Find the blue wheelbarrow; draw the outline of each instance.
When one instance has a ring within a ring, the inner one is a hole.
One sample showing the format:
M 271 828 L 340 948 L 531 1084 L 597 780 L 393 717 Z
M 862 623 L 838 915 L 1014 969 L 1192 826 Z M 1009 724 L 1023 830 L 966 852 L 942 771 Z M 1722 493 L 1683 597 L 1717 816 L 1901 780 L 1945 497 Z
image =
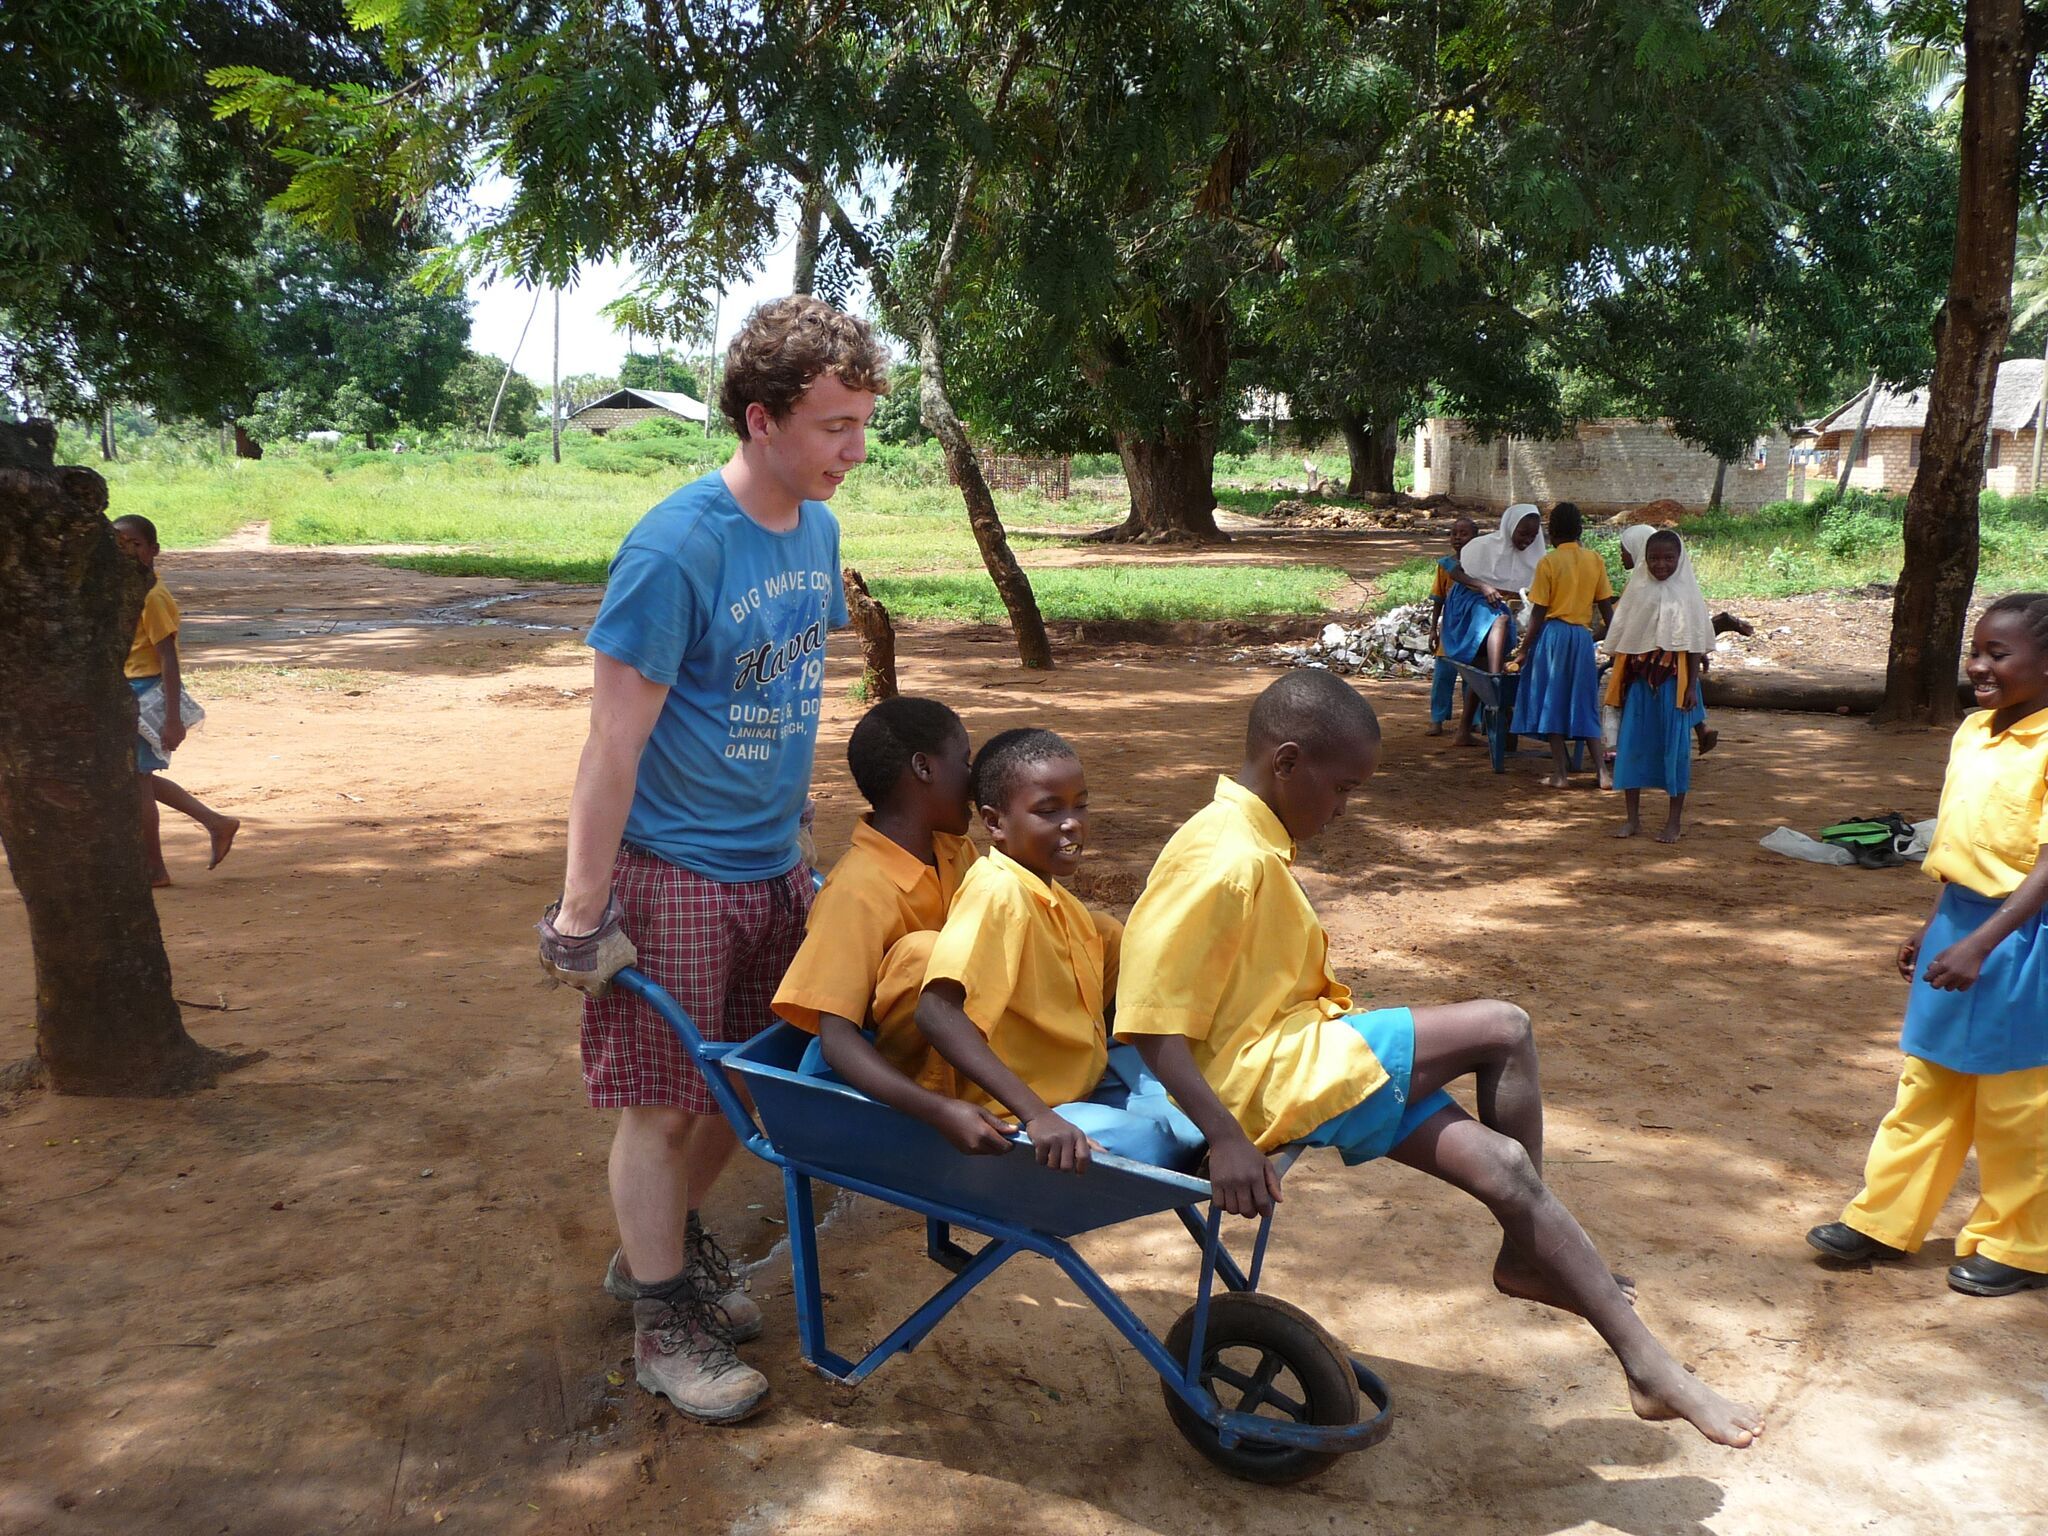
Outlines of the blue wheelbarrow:
M 1101 1153 L 1081 1176 L 1041 1168 L 1026 1140 L 999 1157 L 960 1154 L 934 1130 L 834 1080 L 800 1071 L 808 1036 L 781 1022 L 740 1047 L 705 1041 L 672 996 L 633 968 L 618 973 L 616 984 L 653 1007 L 673 1028 L 746 1148 L 783 1172 L 799 1341 L 805 1363 L 834 1381 L 857 1384 L 896 1353 L 914 1348 L 981 1282 L 1017 1253 L 1051 1259 L 1157 1372 L 1172 1423 L 1200 1453 L 1236 1476 L 1268 1484 L 1295 1482 L 1324 1469 L 1340 1455 L 1376 1445 L 1390 1429 L 1391 1397 L 1385 1383 L 1299 1308 L 1257 1291 L 1273 1220 L 1270 1213 L 1259 1223 L 1248 1270 L 1239 1266 L 1221 1237 L 1222 1210 L 1203 1179 Z M 827 1346 L 814 1216 L 814 1178 L 916 1212 L 926 1219 L 927 1255 L 951 1277 L 857 1362 Z M 1200 1251 L 1195 1300 L 1161 1340 L 1072 1246 L 1073 1237 L 1169 1210 L 1177 1215 Z M 970 1250 L 954 1233 L 978 1233 L 983 1240 Z M 751 1113 L 733 1084 L 743 1081 L 753 1101 Z M 1285 1170 L 1300 1149 L 1287 1149 L 1276 1159 Z
M 1476 721 L 1487 742 L 1493 771 L 1497 774 L 1504 773 L 1507 759 L 1518 754 L 1519 736 L 1512 729 L 1513 710 L 1520 674 L 1512 672 L 1493 673 L 1467 663 L 1453 662 L 1468 691 L 1478 702 Z M 1582 771 L 1584 752 L 1582 744 L 1575 741 L 1570 746 L 1570 764 L 1573 772 Z

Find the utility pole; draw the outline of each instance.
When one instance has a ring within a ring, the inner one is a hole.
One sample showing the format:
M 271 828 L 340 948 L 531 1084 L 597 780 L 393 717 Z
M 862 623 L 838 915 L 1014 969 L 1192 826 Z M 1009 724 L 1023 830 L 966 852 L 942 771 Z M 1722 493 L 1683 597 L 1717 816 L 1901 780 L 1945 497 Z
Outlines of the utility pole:
M 2030 480 L 2024 494 L 2035 494 L 2040 490 L 2043 453 L 2043 434 L 2048 426 L 2048 401 L 2048 343 L 2044 343 L 2044 370 L 2035 408 Z
M 560 307 L 561 289 L 557 284 L 554 296 L 551 420 L 552 452 L 553 462 L 559 466 L 561 460 L 561 399 L 560 376 Z
M 1868 424 L 1878 389 L 1878 373 L 1873 370 L 1854 434 L 1840 465 L 1836 488 L 1838 497 L 1846 493 L 1850 475 L 1865 442 Z

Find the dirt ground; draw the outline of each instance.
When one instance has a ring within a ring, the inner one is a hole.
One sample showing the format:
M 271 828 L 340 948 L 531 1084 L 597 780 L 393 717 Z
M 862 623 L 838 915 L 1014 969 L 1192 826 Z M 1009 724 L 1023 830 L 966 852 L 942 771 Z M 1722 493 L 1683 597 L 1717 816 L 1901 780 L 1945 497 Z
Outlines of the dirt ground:
M 1494 1233 L 1481 1209 L 1406 1170 L 1309 1157 L 1290 1176 L 1266 1283 L 1376 1362 L 1397 1396 L 1393 1436 L 1303 1487 L 1269 1491 L 1226 1479 L 1179 1441 L 1147 1369 L 1049 1265 L 1018 1260 L 987 1283 L 922 1347 L 849 1392 L 798 1363 L 777 1188 L 760 1163 L 739 1162 L 708 1207 L 713 1227 L 750 1260 L 769 1332 L 745 1352 L 774 1383 L 767 1413 L 735 1430 L 692 1427 L 627 1383 L 628 1318 L 597 1286 L 613 1241 L 602 1170 L 611 1119 L 583 1106 L 572 1003 L 533 964 L 531 926 L 559 880 L 563 811 L 584 726 L 588 665 L 573 629 L 590 616 L 587 590 L 461 609 L 515 590 L 502 581 L 440 581 L 331 554 L 232 550 L 166 557 L 208 722 L 176 760 L 179 782 L 246 821 L 232 858 L 208 875 L 196 826 L 166 826 L 175 885 L 158 902 L 188 1025 L 201 1040 L 269 1053 L 215 1089 L 175 1103 L 16 1097 L 0 1113 L 0 1529 L 9 1532 L 582 1532 L 1209 1531 L 1783 1533 L 1817 1529 L 2010 1536 L 2048 1530 L 2048 1295 L 1968 1301 L 1942 1284 L 1967 1188 L 1913 1262 L 1875 1274 L 1819 1270 L 1800 1237 L 1847 1198 L 1894 1079 L 1901 988 L 1888 958 L 1931 894 L 1918 872 L 1817 869 L 1760 851 L 1761 833 L 1879 809 L 1932 812 L 1946 744 L 1831 717 L 1722 714 L 1681 847 L 1611 841 L 1617 807 L 1591 790 L 1544 792 L 1532 757 L 1496 779 L 1480 755 L 1426 739 L 1422 683 L 1365 684 L 1388 725 L 1386 766 L 1351 814 L 1306 854 L 1304 875 L 1356 990 L 1379 1005 L 1501 994 L 1531 1009 L 1545 1056 L 1551 1179 L 1616 1265 L 1639 1278 L 1644 1314 L 1707 1379 L 1762 1406 L 1769 1433 L 1746 1453 L 1630 1417 L 1618 1372 L 1589 1328 L 1487 1288 Z M 1023 675 L 999 632 L 912 628 L 900 643 L 905 687 L 954 701 L 976 733 L 1047 722 L 1077 741 L 1098 789 L 1084 895 L 1125 904 L 1172 826 L 1206 800 L 1267 672 L 1226 664 L 1231 642 L 1065 645 L 1055 674 Z M 843 1354 L 875 1340 L 938 1283 L 912 1219 L 854 1202 L 824 1237 L 829 1319 Z M 1160 1330 L 1191 1298 L 1193 1250 L 1164 1218 L 1084 1239 L 1083 1250 Z M 851 647 L 837 647 L 818 762 L 821 844 L 842 849 L 858 805 L 843 765 Z M 0 1061 L 32 1049 L 32 977 L 19 901 L 0 889 Z

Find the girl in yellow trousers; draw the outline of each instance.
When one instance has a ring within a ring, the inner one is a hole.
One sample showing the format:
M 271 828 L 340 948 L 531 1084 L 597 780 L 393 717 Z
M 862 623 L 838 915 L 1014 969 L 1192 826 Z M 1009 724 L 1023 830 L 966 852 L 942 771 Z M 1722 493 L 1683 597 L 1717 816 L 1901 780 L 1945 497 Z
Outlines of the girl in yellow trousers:
M 1967 670 L 1980 709 L 1964 720 L 1954 740 L 1926 871 L 1944 882 L 1933 915 L 1899 953 L 1900 973 L 1912 982 L 1901 1043 L 1906 1058 L 1895 1106 L 1882 1122 L 1868 1157 L 1863 1188 L 1838 1221 L 1814 1228 L 1807 1239 L 1826 1259 L 1850 1263 L 1901 1259 L 1922 1245 L 1974 1144 L 1982 1194 L 1956 1241 L 1949 1286 L 1969 1296 L 2001 1296 L 2048 1286 L 2048 923 L 2048 600 L 2048 593 L 2018 593 L 1993 602 L 1975 627 Z

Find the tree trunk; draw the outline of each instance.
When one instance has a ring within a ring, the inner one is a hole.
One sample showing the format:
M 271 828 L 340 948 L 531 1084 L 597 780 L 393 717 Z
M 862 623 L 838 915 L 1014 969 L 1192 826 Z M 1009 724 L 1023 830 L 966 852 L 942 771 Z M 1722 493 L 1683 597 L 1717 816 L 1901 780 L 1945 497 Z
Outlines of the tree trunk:
M 823 211 L 822 200 L 817 191 L 807 185 L 801 194 L 795 234 L 793 292 L 810 296 L 815 290 Z
M 1119 433 L 1114 436 L 1132 501 L 1127 522 L 1090 537 L 1117 542 L 1227 542 L 1229 537 L 1216 526 L 1213 469 L 1216 433 L 1212 427 L 1185 436 L 1144 439 Z
M 116 446 L 114 429 L 110 404 L 102 401 L 101 412 L 101 449 L 103 461 L 115 461 L 118 456 Z
M 1346 494 L 1355 497 L 1395 493 L 1395 465 L 1399 443 L 1399 423 L 1397 418 L 1369 420 L 1355 412 L 1345 411 L 1338 414 L 1338 421 L 1346 442 L 1349 464 Z
M 89 469 L 52 467 L 54 432 L 48 422 L 0 425 L 0 698 L 0 839 L 28 918 L 36 981 L 37 1057 L 52 1089 L 65 1093 L 163 1095 L 206 1083 L 231 1062 L 188 1037 L 172 994 L 170 970 L 144 865 L 135 765 L 136 707 L 121 670 L 149 582 L 140 566 L 119 553 L 105 510 L 107 483 Z
M 1837 497 L 1847 492 L 1850 475 L 1861 454 L 1866 439 L 1868 423 L 1878 390 L 1879 376 L 1874 370 L 1862 400 L 1857 424 L 1839 470 L 1836 487 Z
M 1707 507 L 1707 511 L 1711 513 L 1720 511 L 1723 503 L 1726 473 L 1728 466 L 1728 460 L 1717 460 L 1717 470 Z
M 852 626 L 862 649 L 866 701 L 871 705 L 898 696 L 893 623 L 887 608 L 872 597 L 861 573 L 850 565 L 842 570 L 842 581 Z
M 1965 57 L 1956 251 L 1948 297 L 1935 323 L 1936 357 L 1918 467 L 1904 513 L 1904 564 L 1896 591 L 1884 701 L 1875 718 L 1880 723 L 1951 725 L 1959 715 L 1955 684 L 1979 554 L 1978 504 L 1996 371 L 2007 339 L 2029 86 L 2037 48 L 2022 0 L 1968 0 L 1964 22 Z
M 263 449 L 261 444 L 250 436 L 240 422 L 235 422 L 233 426 L 234 451 L 237 458 L 251 460 L 260 460 L 263 456 Z
M 1161 323 L 1171 339 L 1170 356 L 1148 360 L 1146 366 L 1174 369 L 1184 419 L 1191 424 L 1145 437 L 1122 430 L 1114 434 L 1131 496 L 1131 511 L 1125 523 L 1089 536 L 1105 542 L 1229 542 L 1215 522 L 1214 462 L 1230 359 L 1230 326 L 1219 310 L 1188 302 L 1169 305 Z M 1135 359 L 1123 357 L 1121 366 L 1139 366 Z
M 1010 546 L 991 492 L 963 425 L 946 394 L 944 358 L 936 324 L 928 322 L 921 330 L 919 352 L 921 413 L 925 424 L 938 439 L 950 476 L 961 492 L 978 549 L 1012 625 L 1023 667 L 1049 671 L 1054 666 L 1049 637 L 1031 585 Z

